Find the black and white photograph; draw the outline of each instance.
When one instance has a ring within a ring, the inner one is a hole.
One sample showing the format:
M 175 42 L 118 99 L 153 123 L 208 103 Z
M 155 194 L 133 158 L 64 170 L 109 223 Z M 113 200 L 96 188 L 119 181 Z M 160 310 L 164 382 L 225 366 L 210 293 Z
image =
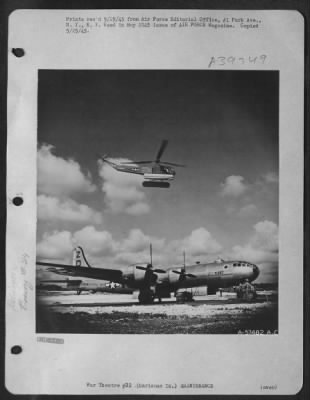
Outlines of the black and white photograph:
M 303 330 L 304 274 L 303 269 L 304 111 L 304 19 L 294 10 L 69 9 L 15 10 L 9 17 L 7 173 L 5 383 L 10 393 L 35 395 L 287 395 L 298 393 L 303 384 Z
M 278 174 L 279 71 L 128 70 L 38 70 L 37 230 L 36 327 L 38 333 L 207 334 L 237 334 L 253 330 L 266 334 L 278 334 Z

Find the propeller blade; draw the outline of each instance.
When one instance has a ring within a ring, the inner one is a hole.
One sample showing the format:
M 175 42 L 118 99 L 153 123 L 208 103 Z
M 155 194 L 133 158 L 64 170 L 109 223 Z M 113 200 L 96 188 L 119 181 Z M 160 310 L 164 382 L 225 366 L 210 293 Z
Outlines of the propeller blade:
M 179 167 L 186 167 L 186 165 L 182 164 L 173 163 L 169 162 L 160 162 L 160 165 L 165 165 Z
M 148 269 L 146 267 L 140 266 L 136 266 L 136 269 L 142 270 L 146 271 Z
M 159 268 L 151 270 L 156 273 L 165 273 L 167 272 L 161 269 L 157 269 Z
M 153 162 L 154 161 L 148 160 L 150 161 L 137 161 L 123 162 L 119 163 L 122 164 L 127 164 L 125 165 L 130 164 L 149 164 Z
M 141 266 L 136 266 L 136 270 L 137 269 L 146 271 L 147 269 L 152 271 L 154 273 L 165 273 L 167 272 L 163 270 L 158 268 L 157 269 L 149 268 Z
M 185 273 L 184 270 L 180 271 L 174 270 L 171 272 L 177 273 L 175 274 L 183 275 L 185 277 L 196 278 L 196 275 L 189 273 Z
M 160 147 L 156 157 L 156 163 L 159 163 L 160 161 L 160 159 L 168 143 L 168 140 L 163 140 Z
M 196 278 L 196 275 L 192 274 L 185 274 L 185 276 L 192 278 Z

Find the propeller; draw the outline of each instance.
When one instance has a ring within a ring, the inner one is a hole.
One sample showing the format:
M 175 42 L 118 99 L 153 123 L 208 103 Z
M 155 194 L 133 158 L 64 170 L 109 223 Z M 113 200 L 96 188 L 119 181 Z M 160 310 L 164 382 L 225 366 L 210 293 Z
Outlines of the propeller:
M 182 281 L 186 279 L 187 277 L 192 278 L 196 278 L 197 276 L 193 274 L 189 273 L 186 273 L 186 267 L 185 256 L 185 252 L 183 252 L 183 256 L 184 260 L 183 267 L 181 270 L 172 270 L 172 272 L 180 275 L 179 280 L 180 281 Z
M 162 269 L 158 268 L 153 269 L 152 260 L 152 245 L 150 242 L 150 262 L 146 267 L 137 265 L 136 268 L 140 270 L 151 271 L 154 273 L 166 273 L 166 271 Z
M 155 268 L 157 269 L 153 269 L 151 265 L 149 263 L 147 267 L 140 266 L 136 266 L 137 269 L 142 270 L 146 270 L 144 271 L 150 270 L 155 273 L 163 273 L 167 272 L 161 269 Z
M 186 273 L 184 269 L 180 270 L 182 271 L 173 270 L 172 272 L 173 272 L 180 275 L 180 279 L 181 277 L 181 276 L 185 278 L 185 277 L 196 278 L 197 276 L 193 274 L 189 273 Z
M 153 268 L 152 261 L 152 244 L 150 244 L 150 263 L 145 266 L 137 265 L 136 268 L 137 269 L 145 271 L 144 279 L 144 284 L 147 288 L 148 287 L 155 285 L 157 281 L 158 276 L 156 275 L 159 273 L 165 273 L 167 272 L 159 268 Z

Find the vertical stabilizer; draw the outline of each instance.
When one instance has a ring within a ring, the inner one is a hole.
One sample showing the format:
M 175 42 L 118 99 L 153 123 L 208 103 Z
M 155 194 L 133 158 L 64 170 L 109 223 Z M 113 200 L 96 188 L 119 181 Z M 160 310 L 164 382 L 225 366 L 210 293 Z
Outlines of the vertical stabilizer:
M 73 266 L 80 267 L 86 267 L 91 268 L 91 266 L 88 262 L 85 256 L 85 254 L 81 246 L 77 246 L 73 251 L 73 257 L 72 262 Z

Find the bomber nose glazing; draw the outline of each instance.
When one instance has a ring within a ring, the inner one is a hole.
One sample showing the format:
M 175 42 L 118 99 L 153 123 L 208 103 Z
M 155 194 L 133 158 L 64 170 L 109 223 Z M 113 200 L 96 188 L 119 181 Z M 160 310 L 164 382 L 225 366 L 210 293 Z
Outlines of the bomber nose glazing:
M 259 266 L 253 265 L 253 280 L 255 280 L 258 276 L 260 272 L 259 268 L 257 267 Z

